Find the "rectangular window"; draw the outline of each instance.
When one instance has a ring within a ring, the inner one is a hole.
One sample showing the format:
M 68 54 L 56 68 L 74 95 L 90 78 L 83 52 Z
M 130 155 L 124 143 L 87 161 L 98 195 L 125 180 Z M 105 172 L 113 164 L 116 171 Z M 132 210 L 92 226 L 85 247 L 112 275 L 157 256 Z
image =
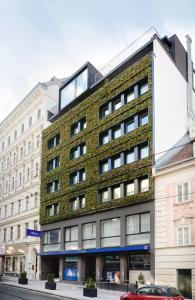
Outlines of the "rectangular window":
M 101 246 L 104 247 L 116 246 L 120 246 L 120 219 L 118 218 L 114 218 L 116 219 L 112 219 L 101 221 Z
M 149 88 L 148 83 L 149 82 L 145 80 L 139 84 L 139 95 L 143 95 L 144 93 L 148 92 Z
M 139 146 L 139 159 L 143 159 L 147 157 L 148 157 L 149 153 L 149 149 L 147 144 L 142 144 L 144 145 Z
M 74 198 L 70 199 L 70 208 L 71 210 L 75 210 L 79 209 L 84 208 L 86 204 L 85 195 L 81 195 L 79 196 L 78 196 Z
M 108 160 L 103 160 L 105 161 L 100 162 L 100 169 L 101 173 L 105 173 L 105 172 L 109 171 L 109 165 Z
M 50 171 L 55 169 L 59 167 L 59 162 L 60 164 L 59 157 L 58 155 L 57 157 L 56 157 L 52 159 L 47 162 L 47 171 Z
M 142 213 L 144 214 L 139 214 L 128 216 L 126 219 L 126 227 L 127 241 L 127 245 L 131 245 L 148 244 L 150 243 L 150 213 Z
M 48 141 L 48 148 L 49 150 L 55 147 L 60 144 L 60 134 L 58 134 L 56 135 L 50 139 Z
M 5 227 L 4 232 L 4 242 L 8 241 L 7 240 L 7 229 Z
M 21 225 L 18 225 L 17 228 L 17 239 L 20 239 L 21 235 Z
M 84 130 L 86 127 L 86 117 L 83 118 L 76 122 L 71 125 L 71 136 L 73 136 Z
M 139 188 L 140 192 L 145 192 L 149 190 L 149 181 L 148 177 L 143 177 L 145 178 L 141 178 L 139 182 Z
M 191 244 L 190 230 L 190 226 L 188 225 L 183 225 L 177 228 L 177 244 L 178 246 L 189 245 Z
M 106 202 L 110 200 L 109 198 L 109 194 L 108 189 L 107 187 L 106 189 L 100 190 L 100 200 L 102 203 Z
M 78 249 L 78 226 L 75 226 L 71 227 L 65 228 L 65 250 L 74 250 Z
M 182 203 L 180 202 L 188 201 L 189 199 L 189 186 L 188 182 L 186 182 L 182 184 L 178 184 L 177 187 L 177 203 Z
M 83 231 L 82 229 L 83 237 L 83 249 L 96 248 L 96 223 L 87 223 L 89 224 L 84 224 L 82 227 Z
M 10 227 L 10 239 L 12 242 L 13 238 L 13 227 Z
M 60 90 L 60 109 L 62 109 L 68 105 L 71 101 L 75 99 L 79 96 L 85 91 L 87 90 L 88 86 L 88 70 L 87 68 L 85 69 L 73 79 L 64 87 Z
M 129 182 L 125 184 L 125 195 L 128 196 L 136 194 L 135 193 L 135 188 L 134 181 L 130 182 Z
M 56 229 L 54 230 L 43 232 L 42 238 L 43 246 L 43 251 L 60 251 L 60 229 Z
M 126 102 L 128 103 L 135 99 L 134 88 L 133 86 L 129 91 L 126 96 Z
M 24 236 L 27 237 L 27 230 L 29 227 L 29 223 L 25 223 L 25 229 Z
M 133 163 L 135 160 L 134 150 L 130 150 L 132 151 L 127 151 L 125 155 L 125 162 L 126 164 Z
M 103 118 L 107 116 L 107 114 L 108 116 L 110 112 L 109 111 L 109 106 L 107 102 L 106 104 L 101 107 L 100 110 L 100 118 Z
M 129 119 L 131 120 L 127 120 L 125 123 L 125 133 L 128 133 L 134 130 L 135 128 L 135 124 L 134 119 Z
M 144 112 L 146 113 L 142 113 L 139 117 L 139 126 L 144 126 L 142 125 L 148 124 L 148 112 Z
M 120 155 L 115 155 L 117 156 L 112 157 L 112 168 L 117 168 L 121 166 L 121 159 Z
M 83 169 L 85 168 L 81 169 L 77 171 L 70 174 L 70 185 L 76 184 L 85 180 L 86 178 L 85 169 Z
M 107 131 L 103 132 L 100 134 L 100 145 L 103 145 L 108 143 L 109 141 L 109 132 Z
M 119 125 L 114 127 L 113 126 L 112 133 L 112 138 L 114 139 L 118 138 L 122 135 L 121 130 L 121 126 Z
M 78 145 L 70 150 L 70 159 L 75 159 L 81 156 L 82 155 L 86 154 L 86 145 L 87 144 L 83 143 L 79 145 Z
M 118 109 L 122 106 L 121 99 L 116 99 L 112 101 L 112 110 L 113 112 Z
M 121 198 L 121 190 L 120 185 L 118 185 L 113 187 L 112 188 L 112 199 L 116 199 Z
M 129 268 L 132 270 L 150 270 L 150 254 L 148 253 L 144 254 L 133 254 L 129 256 Z
M 54 180 L 54 181 L 47 183 L 47 193 L 50 194 L 48 193 L 53 193 L 59 190 L 59 180 Z
M 38 221 L 36 219 L 34 222 L 34 230 L 36 230 L 37 232 L 38 228 Z
M 58 215 L 59 213 L 59 205 L 60 204 L 56 203 L 48 206 L 46 206 L 46 216 L 50 217 L 51 216 Z

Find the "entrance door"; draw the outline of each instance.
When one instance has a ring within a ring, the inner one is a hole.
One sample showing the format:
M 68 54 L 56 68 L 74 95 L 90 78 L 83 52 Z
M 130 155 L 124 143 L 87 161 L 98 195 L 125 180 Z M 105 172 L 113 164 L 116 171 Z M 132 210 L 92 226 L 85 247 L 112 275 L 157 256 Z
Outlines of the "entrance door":
M 96 257 L 94 256 L 87 256 L 86 259 L 86 268 L 85 275 L 86 281 L 89 277 L 93 278 L 94 282 L 96 279 Z
M 189 269 L 179 269 L 178 271 L 177 269 L 178 279 L 178 288 L 181 293 L 182 294 L 184 298 L 188 299 L 192 299 L 192 279 L 191 270 Z

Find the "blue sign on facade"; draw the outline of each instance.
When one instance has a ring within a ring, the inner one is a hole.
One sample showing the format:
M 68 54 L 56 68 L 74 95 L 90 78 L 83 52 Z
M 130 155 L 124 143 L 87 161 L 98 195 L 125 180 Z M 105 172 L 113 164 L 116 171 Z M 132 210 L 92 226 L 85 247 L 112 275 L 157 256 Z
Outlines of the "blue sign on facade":
M 27 230 L 27 236 L 40 237 L 41 235 L 41 231 L 34 230 L 28 229 Z
M 77 269 L 73 268 L 75 269 L 71 268 L 65 268 L 64 271 L 64 280 L 75 281 L 77 281 Z

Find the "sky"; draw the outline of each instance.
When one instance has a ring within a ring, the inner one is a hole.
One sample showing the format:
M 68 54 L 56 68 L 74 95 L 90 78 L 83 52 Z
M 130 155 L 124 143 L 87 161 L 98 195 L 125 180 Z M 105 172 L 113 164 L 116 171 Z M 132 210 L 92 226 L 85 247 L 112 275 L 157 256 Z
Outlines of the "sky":
M 185 35 L 189 34 L 193 40 L 192 53 L 195 61 L 195 0 L 189 0 L 100 0 L 0 0 L 0 123 L 4 119 L 38 82 L 48 81 L 53 76 L 61 78 L 70 76 L 86 62 L 90 61 L 98 70 L 102 67 L 111 59 L 149 28 L 154 25 L 161 36 L 177 34 L 185 47 Z

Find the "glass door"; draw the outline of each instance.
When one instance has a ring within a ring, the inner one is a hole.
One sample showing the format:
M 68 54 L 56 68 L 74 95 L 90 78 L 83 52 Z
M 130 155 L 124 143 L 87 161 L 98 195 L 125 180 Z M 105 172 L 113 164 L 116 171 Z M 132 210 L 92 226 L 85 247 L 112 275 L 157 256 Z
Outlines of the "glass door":
M 177 269 L 178 279 L 178 289 L 185 299 L 192 299 L 192 278 L 191 269 L 179 269 L 178 271 Z

